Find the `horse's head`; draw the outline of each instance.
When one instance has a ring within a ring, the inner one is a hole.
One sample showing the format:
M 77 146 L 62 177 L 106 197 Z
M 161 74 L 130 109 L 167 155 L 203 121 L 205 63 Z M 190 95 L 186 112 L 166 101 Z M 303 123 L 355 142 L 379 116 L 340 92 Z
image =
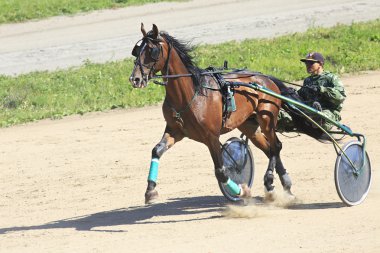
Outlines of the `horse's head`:
M 147 86 L 149 79 L 162 69 L 166 63 L 166 59 L 164 59 L 164 55 L 166 55 L 168 49 L 164 39 L 160 35 L 157 27 L 154 23 L 152 30 L 147 33 L 145 29 L 143 24 L 141 24 L 141 31 L 143 35 L 142 39 L 138 41 L 132 51 L 132 55 L 136 58 L 134 68 L 132 73 L 129 79 L 132 84 L 134 88 L 142 88 Z

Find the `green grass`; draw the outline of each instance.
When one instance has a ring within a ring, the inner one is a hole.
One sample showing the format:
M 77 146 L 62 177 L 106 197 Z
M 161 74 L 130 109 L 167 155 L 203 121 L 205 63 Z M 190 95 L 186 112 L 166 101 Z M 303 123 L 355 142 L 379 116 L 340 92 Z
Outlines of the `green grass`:
M 0 0 L 0 24 L 7 23 L 20 22 L 33 19 L 40 19 L 53 16 L 62 15 L 70 15 L 81 12 L 85 12 L 102 9 L 124 7 L 134 5 L 139 5 L 149 3 L 161 2 L 165 1 L 168 2 L 176 0 Z
M 307 52 L 317 51 L 322 53 L 326 59 L 325 69 L 341 74 L 348 72 L 356 72 L 364 70 L 374 70 L 380 68 L 380 20 L 370 22 L 347 25 L 341 25 L 331 28 L 316 28 L 310 29 L 305 33 L 297 33 L 272 39 L 248 40 L 241 42 L 230 42 L 219 45 L 200 47 L 196 52 L 196 56 L 199 64 L 203 66 L 212 65 L 221 65 L 224 59 L 228 59 L 230 67 L 247 67 L 248 69 L 261 71 L 265 73 L 271 74 L 287 80 L 299 80 L 304 78 L 307 74 L 305 71 L 305 65 L 298 60 L 304 58 Z
M 103 64 L 87 63 L 80 68 L 54 72 L 37 72 L 16 77 L 0 76 L 0 127 L 46 118 L 57 118 L 72 114 L 82 114 L 86 112 L 107 110 L 115 108 L 129 108 L 155 104 L 162 101 L 165 93 L 163 88 L 151 83 L 144 89 L 133 89 L 128 81 L 133 65 L 133 59 L 129 58 L 122 61 Z M 248 40 L 241 42 L 229 42 L 218 45 L 205 45 L 197 47 L 193 53 L 199 66 L 203 68 L 210 66 L 221 66 L 224 60 L 228 60 L 230 67 L 246 67 L 290 81 L 302 79 L 307 76 L 304 65 L 298 60 L 310 51 L 320 51 L 326 58 L 326 69 L 337 73 L 354 72 L 380 69 L 380 20 L 346 26 L 341 25 L 330 29 L 314 28 L 302 34 L 298 33 L 273 39 Z
M 6 126 L 46 118 L 59 118 L 67 115 L 118 108 L 139 107 L 156 103 L 162 99 L 164 91 L 155 85 L 151 85 L 146 89 L 133 89 L 128 80 L 130 71 L 132 67 L 132 58 L 121 62 L 115 62 L 102 65 L 87 63 L 79 69 L 74 69 L 66 71 L 59 71 L 51 73 L 45 72 L 37 72 L 12 78 L 3 76 L 0 77 L 0 101 L 3 101 L 0 113 L 0 126 Z

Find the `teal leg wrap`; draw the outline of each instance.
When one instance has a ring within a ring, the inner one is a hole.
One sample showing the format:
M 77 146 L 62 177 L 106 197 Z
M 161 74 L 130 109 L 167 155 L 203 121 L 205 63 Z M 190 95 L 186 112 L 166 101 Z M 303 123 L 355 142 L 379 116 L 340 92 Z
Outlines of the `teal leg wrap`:
M 241 191 L 241 188 L 233 181 L 229 178 L 225 184 L 230 191 L 232 193 L 236 195 L 239 195 Z
M 151 162 L 150 167 L 148 179 L 150 181 L 156 182 L 157 181 L 158 171 L 159 159 L 155 158 L 153 158 Z

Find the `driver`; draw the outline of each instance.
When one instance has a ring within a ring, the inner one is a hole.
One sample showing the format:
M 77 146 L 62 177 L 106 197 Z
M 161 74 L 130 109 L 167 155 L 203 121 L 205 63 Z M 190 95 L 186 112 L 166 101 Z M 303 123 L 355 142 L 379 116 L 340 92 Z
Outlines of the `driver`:
M 321 112 L 329 118 L 338 122 L 341 120 L 340 112 L 342 108 L 342 104 L 346 97 L 343 85 L 339 78 L 334 74 L 324 70 L 324 57 L 319 52 L 312 52 L 307 54 L 305 58 L 301 59 L 300 61 L 305 63 L 306 67 L 306 71 L 311 75 L 304 80 L 303 85 L 297 92 L 304 102 L 306 104 Z M 289 130 L 294 127 L 290 116 L 285 111 L 281 110 L 279 115 L 278 126 L 279 131 Z M 324 129 L 329 130 L 334 126 L 332 124 L 322 119 L 316 120 Z

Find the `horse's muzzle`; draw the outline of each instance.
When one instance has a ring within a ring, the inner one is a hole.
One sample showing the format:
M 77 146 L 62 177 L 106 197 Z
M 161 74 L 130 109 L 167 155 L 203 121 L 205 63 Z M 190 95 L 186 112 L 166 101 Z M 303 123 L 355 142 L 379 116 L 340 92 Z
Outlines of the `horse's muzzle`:
M 146 78 L 141 78 L 133 76 L 130 76 L 129 80 L 134 88 L 143 88 L 147 86 L 147 82 Z

